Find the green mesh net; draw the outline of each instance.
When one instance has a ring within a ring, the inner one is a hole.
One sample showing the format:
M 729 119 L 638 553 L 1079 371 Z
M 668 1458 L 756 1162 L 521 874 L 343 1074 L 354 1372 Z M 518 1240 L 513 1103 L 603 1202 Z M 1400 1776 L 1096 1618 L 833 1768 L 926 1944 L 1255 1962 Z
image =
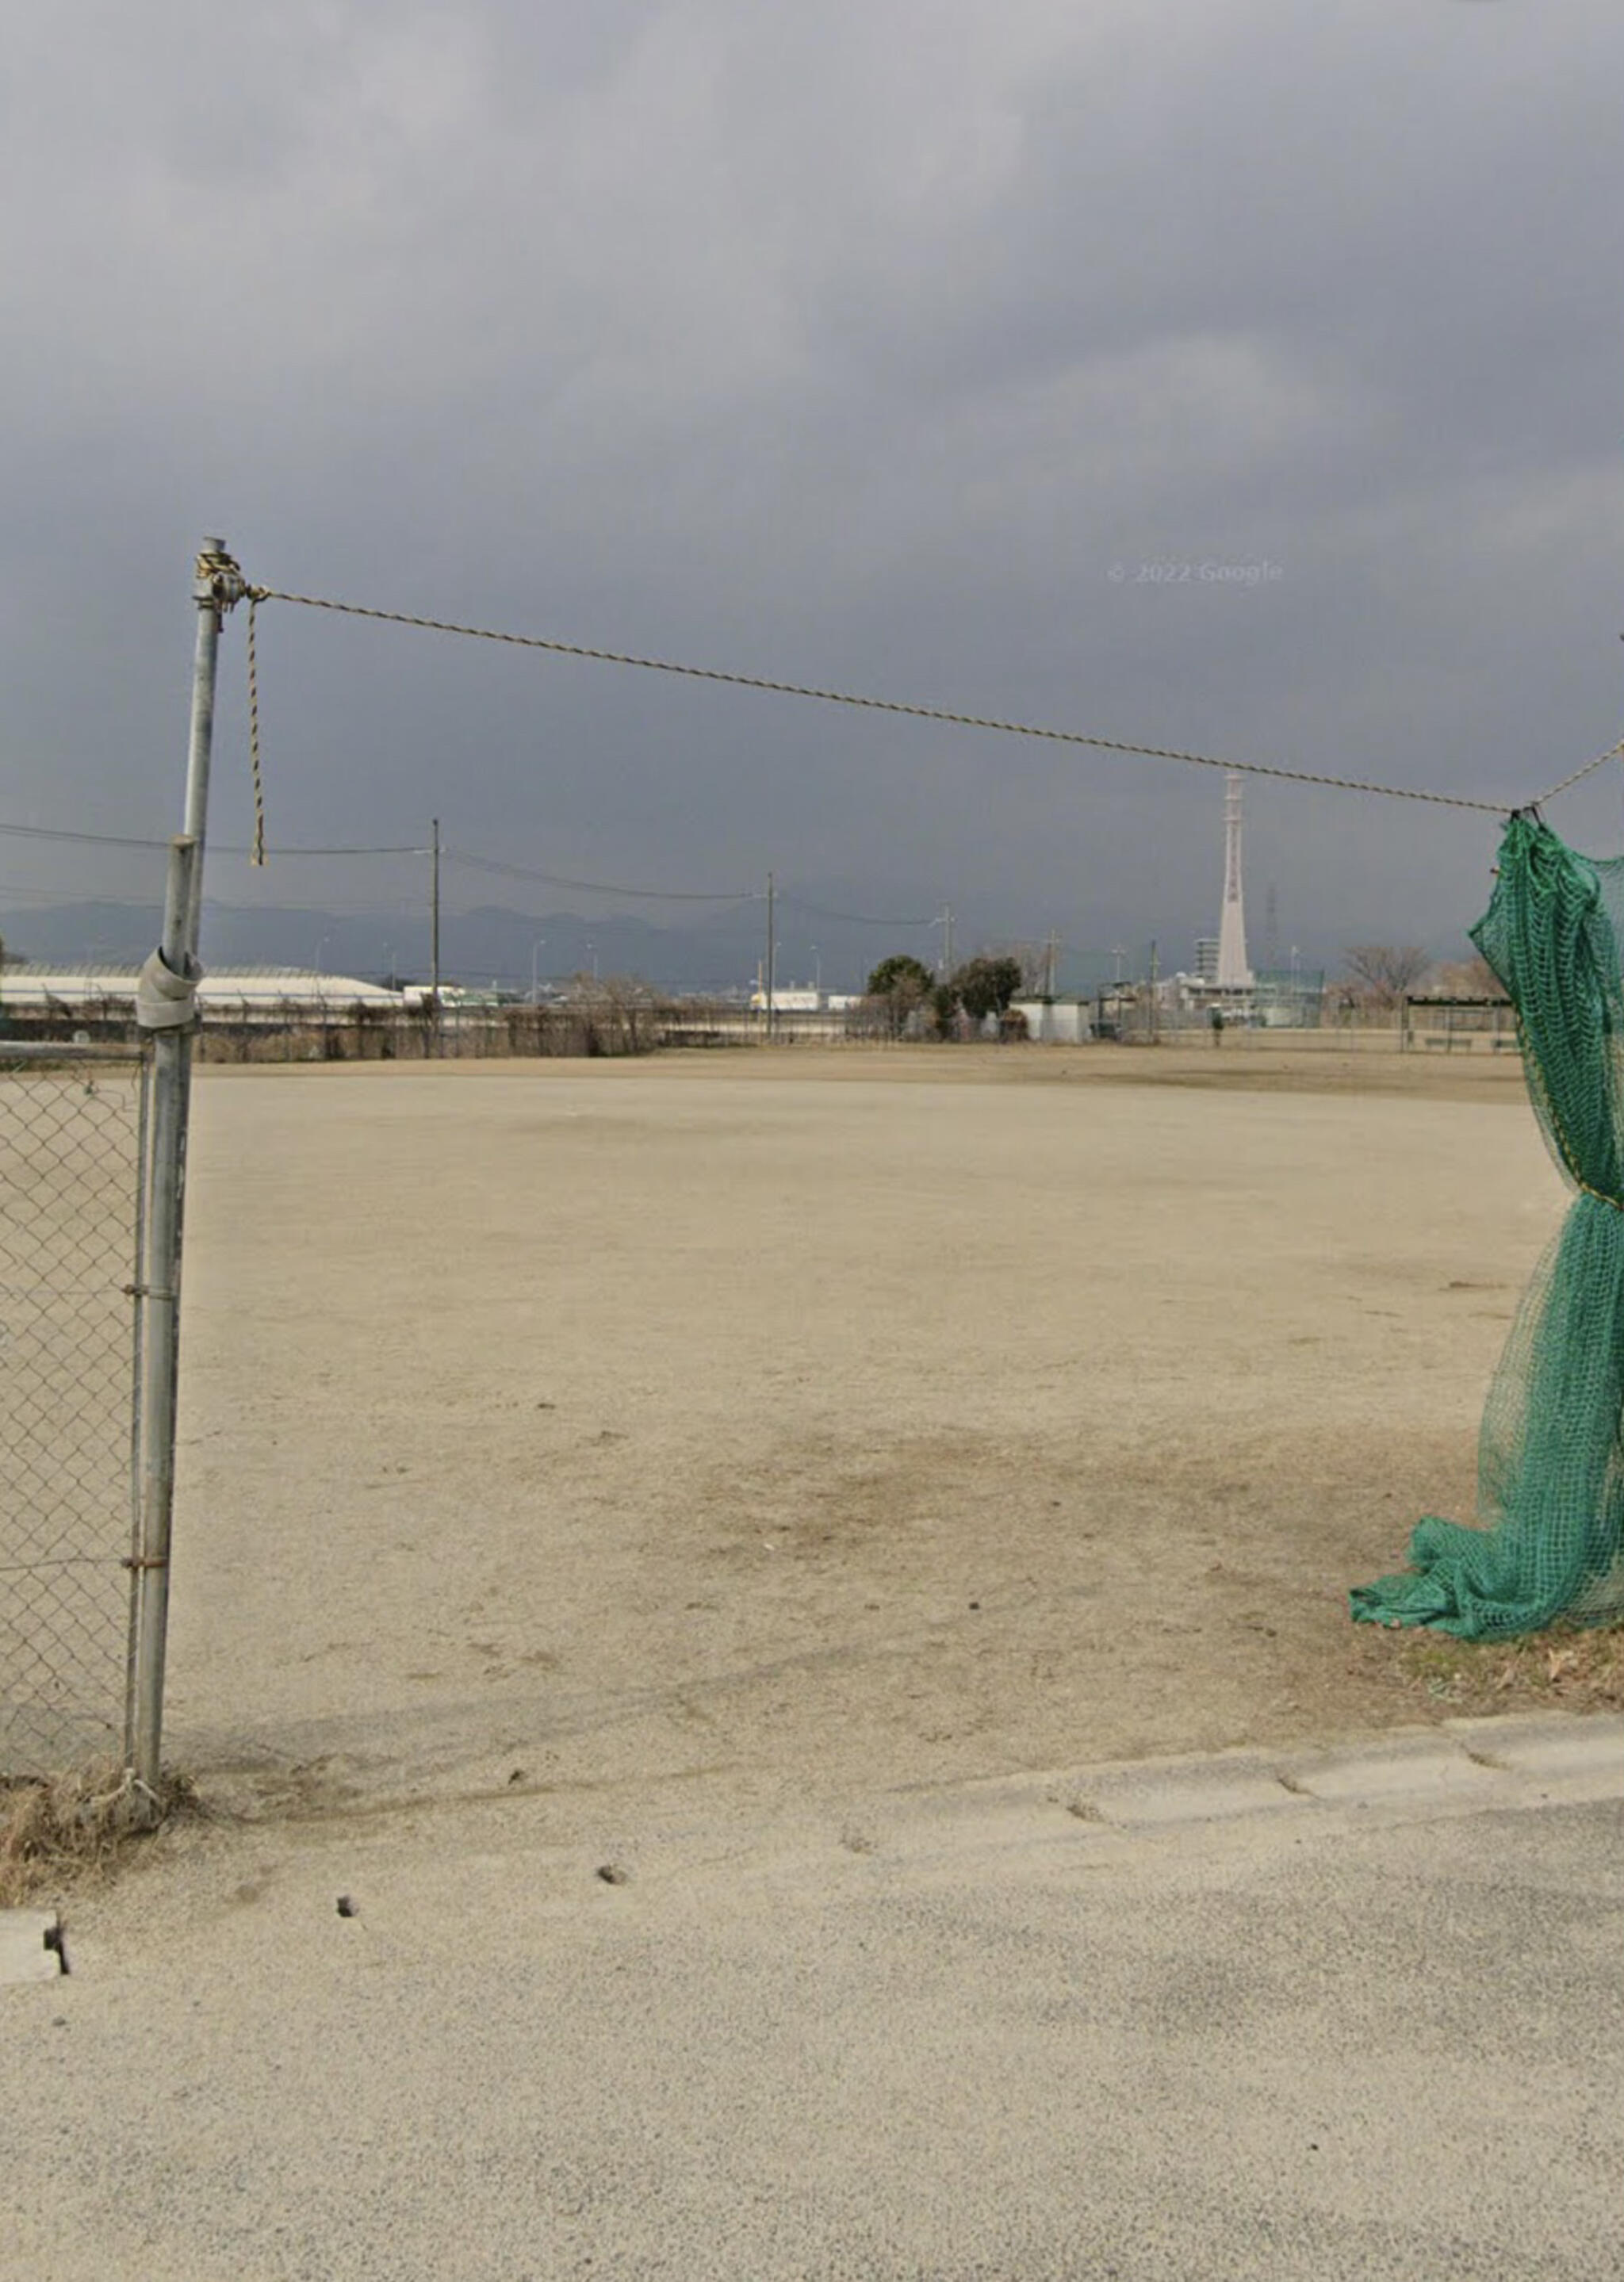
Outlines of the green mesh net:
M 1431 1627 L 1466 1638 L 1534 1631 L 1558 1618 L 1586 1624 L 1624 1616 L 1624 858 L 1597 863 L 1575 853 L 1542 822 L 1515 815 L 1505 830 L 1491 904 L 1472 937 L 1506 989 L 1518 1014 L 1528 1092 L 1555 1159 L 1576 1197 L 1523 1298 L 1488 1398 L 1480 1444 L 1480 1528 L 1428 1517 L 1414 1530 L 1409 1571 L 1353 1590 L 1355 1619 Z

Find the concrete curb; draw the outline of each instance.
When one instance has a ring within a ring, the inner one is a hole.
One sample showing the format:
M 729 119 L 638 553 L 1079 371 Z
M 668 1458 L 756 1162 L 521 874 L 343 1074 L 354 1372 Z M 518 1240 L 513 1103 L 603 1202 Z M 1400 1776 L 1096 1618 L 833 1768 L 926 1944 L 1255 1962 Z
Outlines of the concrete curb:
M 1299 1812 L 1320 1805 L 1347 1809 L 1410 1805 L 1474 1811 L 1540 1803 L 1559 1790 L 1565 1797 L 1624 1797 L 1624 1715 L 1547 1715 L 1458 1719 L 1345 1746 L 1265 1755 L 1254 1751 L 1081 1773 L 1074 1781 L 1079 1796 L 1092 1801 L 1101 1820 L 1126 1830 L 1192 1821 L 1213 1821 L 1255 1812 Z
M 1484 1766 L 1554 1780 L 1612 1774 L 1624 1780 L 1624 1714 L 1567 1714 L 1514 1715 L 1450 1720 L 1444 1725 Z
M 56 1911 L 18 1908 L 0 1911 L 0 1986 L 60 1978 L 63 1969 L 59 1919 Z
M 942 1837 L 944 1823 L 1007 1824 L 1013 1816 L 1030 1828 L 1035 1817 L 1051 1837 L 1123 1837 L 1263 1820 L 1273 1824 L 1349 1814 L 1456 1814 L 1624 1798 L 1624 1714 L 1558 1714 L 1460 1719 L 1336 1747 L 1261 1751 L 1252 1748 L 1194 1757 L 1084 1766 L 967 1785 L 918 1802 L 917 1832 Z

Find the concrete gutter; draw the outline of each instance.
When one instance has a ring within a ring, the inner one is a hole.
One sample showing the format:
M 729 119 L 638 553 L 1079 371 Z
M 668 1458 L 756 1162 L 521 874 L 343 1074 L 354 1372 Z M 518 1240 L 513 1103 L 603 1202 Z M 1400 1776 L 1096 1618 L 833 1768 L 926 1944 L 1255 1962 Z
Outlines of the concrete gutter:
M 892 1838 L 921 1855 L 954 1850 L 954 1831 L 973 1848 L 1035 1836 L 1034 1820 L 1052 1840 L 1092 1842 L 1108 1852 L 1112 1842 L 1205 1826 L 1278 1825 L 1339 1820 L 1401 1821 L 1624 1798 L 1624 1715 L 1558 1713 L 1459 1719 L 1329 1748 L 1246 1749 L 1205 1755 L 1099 1765 L 976 1782 L 917 1797 Z

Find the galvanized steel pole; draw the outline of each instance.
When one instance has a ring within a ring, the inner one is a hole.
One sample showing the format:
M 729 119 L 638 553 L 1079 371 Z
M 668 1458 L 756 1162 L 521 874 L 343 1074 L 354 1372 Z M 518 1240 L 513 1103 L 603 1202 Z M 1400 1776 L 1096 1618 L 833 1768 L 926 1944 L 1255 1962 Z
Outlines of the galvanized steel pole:
M 167 1015 L 138 1002 L 138 1019 L 155 1030 L 149 1158 L 144 1171 L 144 1286 L 137 1294 L 142 1317 L 137 1531 L 133 1555 L 132 1650 L 126 1742 L 127 1758 L 150 1812 L 156 1812 L 160 1792 L 162 1720 L 174 1489 L 182 1248 L 194 1009 L 190 992 L 198 977 L 203 868 L 219 635 L 223 617 L 245 591 L 239 571 L 220 539 L 205 539 L 196 565 L 193 595 L 198 612 L 183 834 L 172 842 L 156 984 L 170 1001 Z
M 200 936 L 201 901 L 213 735 L 218 644 L 224 604 L 214 588 L 223 565 L 237 572 L 221 540 L 206 538 L 197 563 L 194 592 L 198 617 L 183 832 L 194 844 L 190 892 L 185 920 L 184 952 L 195 958 Z
M 128 1712 L 129 1761 L 152 1808 L 158 1799 L 161 1771 L 161 1735 L 174 1482 L 179 1323 L 179 1278 L 190 1062 L 190 1033 L 178 1027 L 158 1033 L 153 1044 L 152 1103 L 144 1199 L 144 1281 L 136 1296 L 142 1312 L 137 1531 L 133 1562 L 131 1694 Z M 165 966 L 185 974 L 185 943 L 191 920 L 198 850 L 184 834 L 171 843 L 161 952 Z

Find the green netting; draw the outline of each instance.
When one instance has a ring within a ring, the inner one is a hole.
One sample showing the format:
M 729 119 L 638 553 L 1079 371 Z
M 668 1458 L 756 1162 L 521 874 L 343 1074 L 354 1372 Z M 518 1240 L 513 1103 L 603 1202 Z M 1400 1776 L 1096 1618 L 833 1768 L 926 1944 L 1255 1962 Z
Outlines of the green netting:
M 1543 824 L 1519 814 L 1506 827 L 1491 904 L 1472 934 L 1518 1011 L 1528 1093 L 1556 1160 L 1577 1195 L 1520 1304 L 1488 1399 L 1480 1444 L 1480 1528 L 1427 1517 L 1412 1533 L 1409 1571 L 1353 1591 L 1355 1619 L 1432 1627 L 1463 1637 L 1523 1634 L 1561 1618 L 1587 1624 L 1624 1615 L 1624 858 L 1598 863 L 1576 854 Z

